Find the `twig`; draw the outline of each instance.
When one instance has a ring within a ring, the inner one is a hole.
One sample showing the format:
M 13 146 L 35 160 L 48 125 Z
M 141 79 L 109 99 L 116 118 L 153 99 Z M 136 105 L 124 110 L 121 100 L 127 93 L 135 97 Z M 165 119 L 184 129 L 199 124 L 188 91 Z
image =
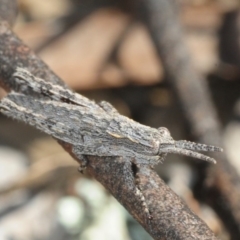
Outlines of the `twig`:
M 96 171 L 95 178 L 110 187 L 109 188 L 110 192 L 115 193 L 117 189 L 124 194 L 119 194 L 118 199 L 144 227 L 148 226 L 147 230 L 154 239 L 180 240 L 193 239 L 217 239 L 205 224 L 197 217 L 191 211 L 182 201 L 158 176 L 154 171 L 146 168 L 141 170 L 138 174 L 138 178 L 141 184 L 144 188 L 141 189 L 146 200 L 147 205 L 152 215 L 152 220 L 146 221 L 142 216 L 142 210 L 139 201 L 137 203 L 132 196 L 131 189 L 126 190 L 126 179 L 122 178 L 118 178 L 117 186 L 111 179 L 107 178 L 108 173 L 107 170 L 113 169 L 115 164 L 110 158 L 108 162 L 108 168 L 101 168 L 101 162 L 95 158 L 91 158 L 91 163 L 96 169 L 90 167 L 89 171 L 91 172 Z M 123 165 L 114 171 L 119 176 L 123 176 L 122 174 L 124 165 Z M 131 210 L 134 205 L 136 206 L 133 212 Z M 104 162 L 103 158 L 101 161 Z
M 156 48 L 162 60 L 167 76 L 175 92 L 179 102 L 184 110 L 185 117 L 189 122 L 192 132 L 197 140 L 202 142 L 209 143 L 209 142 L 222 145 L 221 136 L 221 128 L 217 116 L 216 111 L 212 103 L 208 87 L 205 79 L 198 74 L 195 70 L 190 58 L 182 37 L 182 33 L 178 18 L 171 1 L 165 0 L 138 0 L 139 7 L 143 21 L 147 26 L 150 32 Z M 221 155 L 218 159 L 218 164 L 214 167 L 210 165 L 199 168 L 201 176 L 207 175 L 207 178 L 201 178 L 202 183 L 199 191 L 203 191 L 205 198 L 222 218 L 223 222 L 225 223 L 234 239 L 239 239 L 240 233 L 240 191 L 240 180 L 239 176 L 227 159 L 226 155 Z
M 57 77 L 38 56 L 36 56 L 34 52 L 19 39 L 12 31 L 9 27 L 8 23 L 4 21 L 0 21 L 0 26 L 1 35 L 0 42 L 0 46 L 1 56 L 0 61 L 1 69 L 0 67 L 1 83 L 0 83 L 5 89 L 10 89 L 15 83 L 11 80 L 11 76 L 17 67 L 23 66 L 31 72 L 37 76 L 46 79 L 48 81 L 62 85 L 65 85 L 64 82 Z

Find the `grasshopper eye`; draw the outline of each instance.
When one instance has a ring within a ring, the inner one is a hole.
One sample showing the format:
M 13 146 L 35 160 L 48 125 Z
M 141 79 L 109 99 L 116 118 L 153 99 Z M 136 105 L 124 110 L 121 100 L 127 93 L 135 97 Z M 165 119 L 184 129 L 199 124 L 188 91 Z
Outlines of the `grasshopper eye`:
M 171 135 L 168 129 L 164 127 L 159 127 L 158 130 L 162 137 L 165 138 L 171 138 Z

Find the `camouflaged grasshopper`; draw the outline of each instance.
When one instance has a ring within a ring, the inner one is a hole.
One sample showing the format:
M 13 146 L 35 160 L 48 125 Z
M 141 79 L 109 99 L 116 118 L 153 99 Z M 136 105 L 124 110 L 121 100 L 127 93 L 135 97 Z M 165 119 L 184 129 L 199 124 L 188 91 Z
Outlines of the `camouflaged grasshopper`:
M 103 156 L 125 156 L 131 159 L 138 166 L 144 165 L 153 166 L 163 161 L 168 153 L 175 153 L 188 156 L 215 163 L 214 159 L 195 151 L 223 151 L 218 147 L 186 141 L 174 141 L 167 128 L 161 127 L 157 129 L 140 124 L 124 116 L 120 115 L 112 105 L 106 102 L 102 102 L 98 104 L 82 96 L 60 86 L 45 81 L 35 77 L 25 69 L 17 68 L 13 76 L 16 86 L 14 90 L 1 100 L 0 107 L 0 111 L 4 114 L 15 119 L 25 122 L 31 125 L 61 141 L 63 141 L 72 145 L 72 150 L 78 159 L 82 160 L 81 169 L 87 166 L 87 162 L 86 155 Z

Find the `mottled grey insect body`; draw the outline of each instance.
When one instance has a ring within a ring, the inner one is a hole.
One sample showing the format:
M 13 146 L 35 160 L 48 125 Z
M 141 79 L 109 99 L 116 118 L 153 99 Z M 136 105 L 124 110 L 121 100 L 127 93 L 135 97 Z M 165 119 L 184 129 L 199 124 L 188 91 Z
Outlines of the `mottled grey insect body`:
M 159 147 L 162 141 L 167 142 L 161 131 L 137 123 L 117 113 L 113 114 L 108 114 L 102 109 L 96 109 L 47 100 L 41 100 L 18 93 L 10 93 L 7 98 L 3 99 L 1 103 L 1 111 L 8 116 L 27 122 L 50 135 L 58 139 L 71 144 L 75 153 L 85 155 L 108 156 L 125 156 L 138 159 L 139 163 L 154 164 L 161 160 L 161 156 L 158 155 Z
M 11 117 L 28 123 L 49 134 L 55 138 L 72 145 L 73 151 L 78 158 L 83 159 L 82 155 L 109 156 L 126 156 L 132 158 L 137 165 L 154 165 L 164 160 L 167 153 L 176 153 L 193 157 L 212 162 L 216 160 L 194 151 L 221 151 L 221 149 L 216 147 L 184 141 L 174 141 L 169 132 L 166 128 L 155 129 L 138 123 L 130 119 L 119 114 L 109 103 L 103 102 L 99 104 L 70 91 L 65 89 L 60 86 L 45 82 L 44 80 L 36 78 L 27 71 L 23 69 L 17 69 L 16 73 L 12 76 L 16 79 L 18 90 L 21 91 L 22 86 L 27 86 L 28 92 L 31 96 L 27 96 L 23 94 L 14 92 L 11 93 L 1 101 L 0 106 L 1 112 Z M 41 98 L 34 97 L 37 93 Z

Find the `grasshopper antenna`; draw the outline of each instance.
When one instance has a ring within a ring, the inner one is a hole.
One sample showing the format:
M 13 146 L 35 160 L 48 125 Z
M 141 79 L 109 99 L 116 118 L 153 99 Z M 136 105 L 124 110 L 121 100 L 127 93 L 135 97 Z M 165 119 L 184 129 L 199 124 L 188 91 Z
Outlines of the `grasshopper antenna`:
M 181 141 L 175 141 L 175 146 L 176 148 L 185 149 L 196 151 L 211 152 L 222 152 L 223 150 L 222 148 L 210 145 L 197 143 L 184 140 L 179 140 Z
M 174 153 L 191 157 L 196 158 L 209 162 L 216 164 L 216 160 L 215 159 L 200 153 L 196 152 L 197 151 L 203 151 L 218 152 L 222 152 L 223 150 L 222 148 L 209 145 L 196 143 L 187 141 L 179 140 L 181 141 L 175 141 L 174 143 L 170 144 L 162 145 L 160 148 L 160 152 L 163 153 Z

